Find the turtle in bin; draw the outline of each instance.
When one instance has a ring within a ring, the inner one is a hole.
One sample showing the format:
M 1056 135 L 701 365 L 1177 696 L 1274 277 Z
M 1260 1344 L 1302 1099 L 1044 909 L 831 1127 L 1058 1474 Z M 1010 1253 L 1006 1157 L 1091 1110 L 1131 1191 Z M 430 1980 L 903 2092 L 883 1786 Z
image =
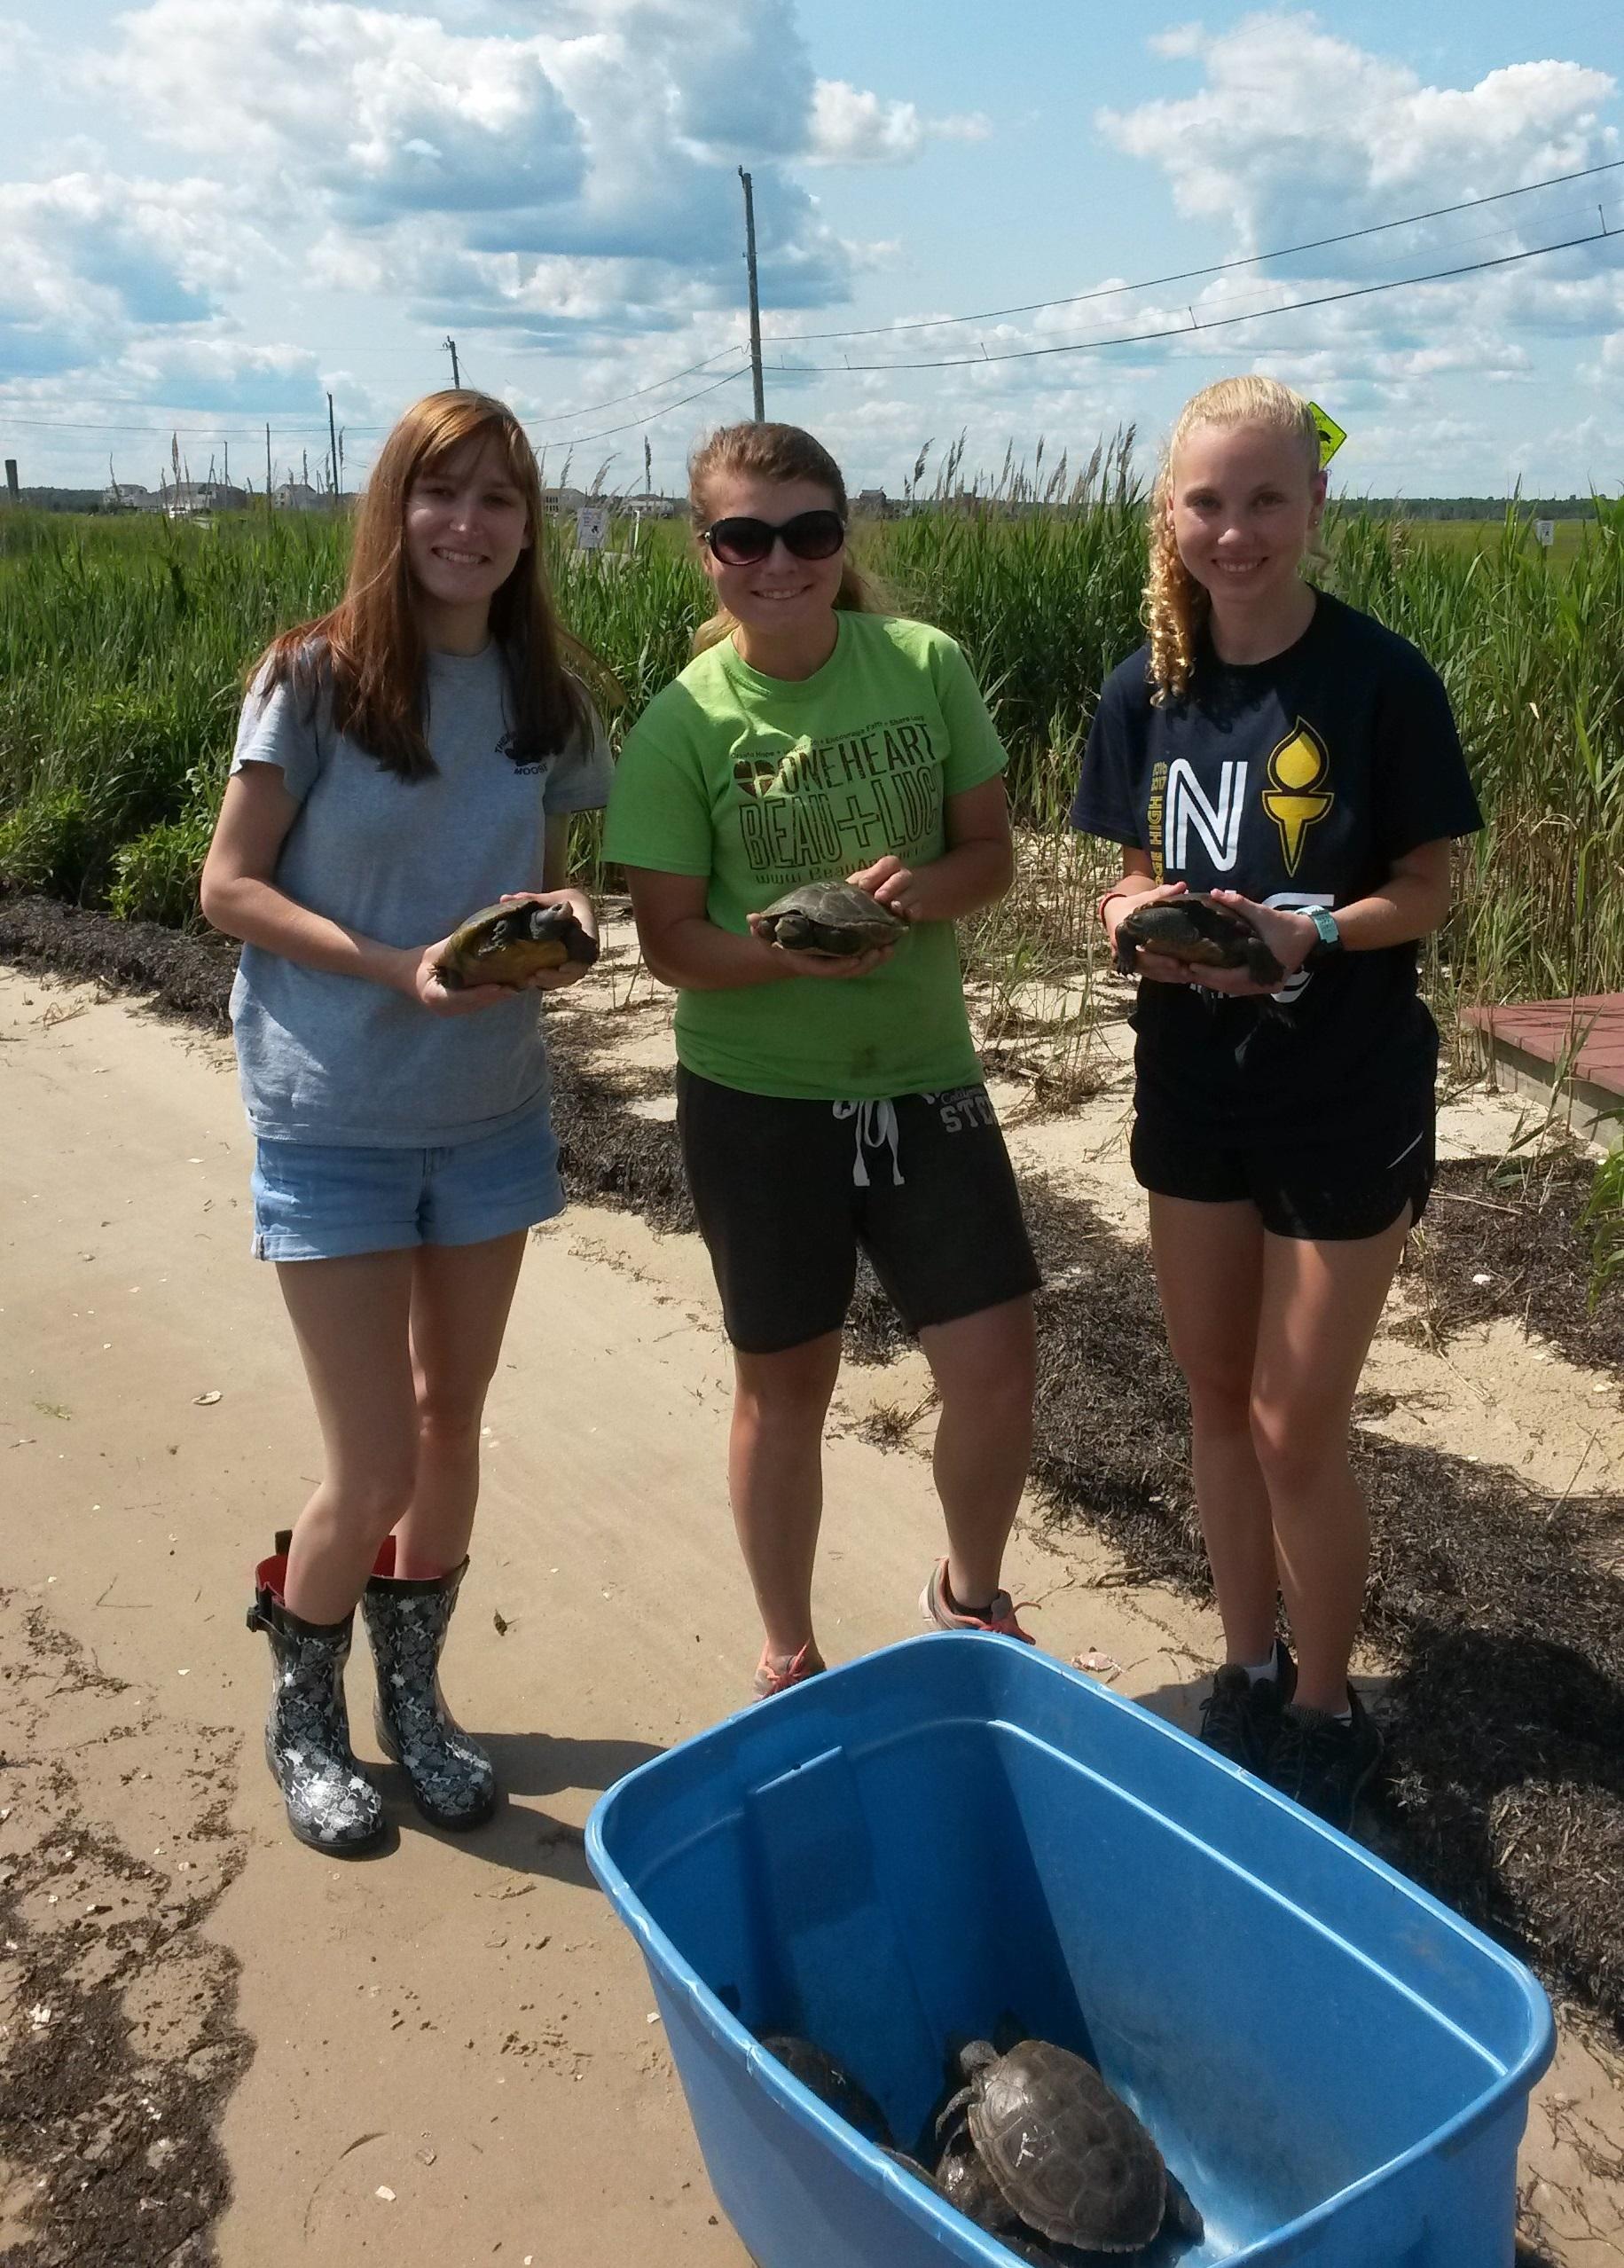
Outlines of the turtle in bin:
M 893 2136 L 880 2105 L 825 2051 L 811 2040 L 797 2035 L 765 2033 L 759 2035 L 760 2045 L 814 2095 L 860 2134 L 889 2152 L 893 2148 Z M 912 2162 L 906 2162 L 908 2171 L 918 2171 Z
M 765 907 L 757 918 L 758 932 L 766 941 L 789 952 L 811 952 L 843 958 L 895 944 L 906 931 L 908 923 L 879 903 L 870 893 L 843 881 L 826 881 L 799 886 Z
M 1194 892 L 1131 909 L 1118 924 L 1115 938 L 1117 968 L 1123 975 L 1134 974 L 1135 952 L 1140 948 L 1183 963 L 1245 969 L 1256 984 L 1272 986 L 1283 983 L 1286 972 L 1259 933 L 1244 917 L 1205 893 Z
M 955 2204 L 958 2185 L 972 2217 L 1008 2243 L 1004 2229 L 983 2217 L 988 2205 L 983 2170 L 1021 2230 L 1057 2245 L 1098 2253 L 1130 2254 L 1148 2248 L 1165 2229 L 1176 2240 L 1199 2241 L 1204 2231 L 1200 2216 L 1180 2184 L 1169 2175 L 1157 2146 L 1142 2123 L 1085 2059 L 1053 2043 L 1027 2037 L 1002 2052 L 986 2040 L 972 2041 L 960 2051 L 957 2062 L 965 2084 L 943 2109 L 937 2126 L 945 2148 L 937 2183 Z M 965 2163 L 967 2139 L 980 2167 Z
M 517 899 L 485 907 L 467 918 L 450 937 L 435 969 L 447 991 L 486 984 L 522 988 L 533 975 L 570 962 L 590 967 L 598 959 L 599 948 L 568 906 Z

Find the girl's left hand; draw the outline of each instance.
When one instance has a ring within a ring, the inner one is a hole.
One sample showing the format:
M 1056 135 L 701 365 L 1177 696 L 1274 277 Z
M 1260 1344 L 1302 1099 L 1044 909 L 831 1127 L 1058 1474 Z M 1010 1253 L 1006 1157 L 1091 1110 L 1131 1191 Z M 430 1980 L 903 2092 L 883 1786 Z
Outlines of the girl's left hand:
M 924 892 L 922 880 L 893 854 L 887 853 L 869 867 L 852 873 L 846 877 L 849 883 L 867 892 L 894 914 L 907 920 L 922 917 Z
M 1300 969 L 1319 933 L 1306 915 L 1288 909 L 1259 904 L 1236 891 L 1215 889 L 1210 893 L 1213 899 L 1243 918 L 1256 930 L 1281 965 L 1284 975 L 1274 985 L 1259 985 L 1245 969 L 1193 965 L 1185 971 L 1189 982 L 1210 989 L 1240 996 L 1265 996 L 1276 992 Z
M 501 894 L 500 903 L 532 902 L 545 906 L 561 906 L 569 909 L 594 944 L 600 939 L 597 913 L 588 894 L 571 887 L 555 890 Z M 537 972 L 522 989 L 545 991 L 561 989 L 576 983 L 590 972 L 589 964 L 567 961 L 553 969 Z

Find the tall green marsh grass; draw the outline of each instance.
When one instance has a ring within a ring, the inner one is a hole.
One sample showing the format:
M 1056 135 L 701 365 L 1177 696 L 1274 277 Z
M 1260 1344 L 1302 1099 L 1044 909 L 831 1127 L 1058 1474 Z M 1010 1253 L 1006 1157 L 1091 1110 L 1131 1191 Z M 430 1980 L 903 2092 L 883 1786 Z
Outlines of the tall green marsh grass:
M 142 520 L 73 521 L 0 513 L 0 883 L 175 921 L 192 913 L 196 872 L 229 756 L 245 667 L 277 629 L 324 610 L 342 586 L 346 529 L 325 519 L 247 514 L 210 528 Z M 1441 1003 L 1624 988 L 1624 505 L 1601 500 L 1571 555 L 1553 562 L 1516 513 L 1476 548 L 1433 541 L 1420 525 L 1344 510 L 1332 520 L 1328 585 L 1415 640 L 1448 684 L 1487 824 L 1460 856 L 1456 911 L 1429 956 Z M 902 606 L 958 636 L 988 689 L 1011 754 L 1010 786 L 1027 846 L 1018 892 L 977 939 L 1003 970 L 1090 964 L 1092 899 L 1107 851 L 1072 841 L 1064 820 L 1101 679 L 1140 640 L 1143 496 L 1122 435 L 1063 492 L 1010 468 L 993 497 L 945 491 L 906 519 L 858 524 L 858 551 Z M 692 627 L 709 610 L 708 588 L 678 530 L 651 526 L 620 552 L 577 557 L 564 531 L 547 531 L 564 619 L 602 657 L 626 692 L 623 726 L 686 661 Z

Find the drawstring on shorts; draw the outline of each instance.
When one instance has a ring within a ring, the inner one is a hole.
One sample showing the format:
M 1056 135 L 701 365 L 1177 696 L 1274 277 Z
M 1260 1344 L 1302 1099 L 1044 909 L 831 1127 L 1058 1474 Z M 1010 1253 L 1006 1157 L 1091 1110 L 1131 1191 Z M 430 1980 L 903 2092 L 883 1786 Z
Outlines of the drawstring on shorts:
M 890 1148 L 893 1187 L 906 1186 L 899 1166 L 899 1126 L 894 1102 L 888 1098 L 836 1102 L 832 1108 L 836 1120 L 855 1119 L 855 1149 L 852 1175 L 854 1185 L 862 1189 L 870 1187 L 870 1176 L 864 1153 L 865 1148 Z

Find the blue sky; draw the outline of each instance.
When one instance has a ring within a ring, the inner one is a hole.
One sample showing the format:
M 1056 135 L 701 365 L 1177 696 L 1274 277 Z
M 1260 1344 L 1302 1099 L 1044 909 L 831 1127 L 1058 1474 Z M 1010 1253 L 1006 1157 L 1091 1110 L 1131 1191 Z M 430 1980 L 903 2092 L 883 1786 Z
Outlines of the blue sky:
M 439 0 L 434 7 L 316 0 L 161 0 L 118 10 L 94 0 L 26 0 L 3 24 L 13 63 L 0 194 L 0 443 L 27 482 L 156 481 L 174 428 L 193 473 L 224 457 L 263 477 L 266 420 L 279 475 L 323 454 L 331 389 L 352 486 L 397 411 L 451 374 L 441 339 L 456 335 L 464 377 L 514 401 L 558 475 L 640 487 L 647 438 L 656 486 L 677 489 L 686 449 L 710 423 L 748 413 L 739 163 L 753 171 L 762 255 L 768 412 L 809 424 L 837 451 L 851 483 L 898 490 L 922 444 L 965 437 L 965 467 L 996 473 L 1007 452 L 1080 463 L 1101 435 L 1135 423 L 1148 456 L 1188 392 L 1231 368 L 1272 369 L 1320 399 L 1350 432 L 1336 472 L 1352 489 L 1407 494 L 1617 490 L 1624 461 L 1624 168 L 1317 251 L 1148 288 L 1145 283 L 1624 160 L 1624 22 L 1615 0 L 1426 12 L 1382 0 L 1329 8 L 1144 7 L 1014 0 L 1001 12 L 949 0 Z M 1607 226 L 1620 234 L 1438 285 L 1372 294 L 1390 279 L 1544 247 Z M 1156 344 L 1033 355 L 1043 349 L 1178 326 Z M 1087 302 L 948 326 L 940 318 L 1087 293 Z M 956 369 L 895 366 L 969 355 Z

